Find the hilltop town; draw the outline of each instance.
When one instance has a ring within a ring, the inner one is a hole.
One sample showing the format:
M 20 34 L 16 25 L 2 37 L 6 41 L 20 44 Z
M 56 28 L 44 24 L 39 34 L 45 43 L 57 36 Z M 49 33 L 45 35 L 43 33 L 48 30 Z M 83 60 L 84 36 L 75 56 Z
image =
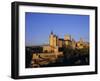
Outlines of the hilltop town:
M 52 32 L 51 33 L 49 36 L 49 44 L 37 46 L 26 47 L 26 67 L 35 67 L 54 66 L 69 65 L 89 64 L 89 42 L 84 41 L 81 37 L 79 41 L 75 41 L 71 36 L 72 35 L 65 35 L 64 38 L 60 38 Z

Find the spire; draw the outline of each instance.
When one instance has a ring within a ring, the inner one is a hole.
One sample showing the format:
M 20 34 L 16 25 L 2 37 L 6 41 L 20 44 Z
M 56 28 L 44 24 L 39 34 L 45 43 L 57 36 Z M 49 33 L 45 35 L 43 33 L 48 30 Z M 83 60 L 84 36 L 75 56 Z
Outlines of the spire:
M 80 38 L 80 42 L 83 42 L 83 40 L 84 39 Z
M 53 34 L 53 31 L 51 31 L 51 34 Z
M 72 42 L 75 42 L 74 38 L 72 38 Z

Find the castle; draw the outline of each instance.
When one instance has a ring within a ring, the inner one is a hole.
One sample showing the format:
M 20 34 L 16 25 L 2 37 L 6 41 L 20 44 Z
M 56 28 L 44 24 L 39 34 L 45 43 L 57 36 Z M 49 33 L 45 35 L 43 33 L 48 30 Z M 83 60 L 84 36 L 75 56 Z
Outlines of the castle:
M 82 40 L 84 39 L 80 38 L 80 40 L 76 42 L 71 36 L 72 35 L 66 35 L 65 34 L 64 39 L 60 38 L 52 32 L 51 33 L 49 37 L 49 44 L 47 45 L 43 45 L 43 52 L 59 52 L 59 48 L 65 47 L 69 47 L 73 49 L 78 48 L 76 49 L 81 49 L 85 47 L 89 47 L 89 43 Z
M 65 34 L 64 39 L 60 38 L 52 32 L 51 33 L 49 37 L 49 44 L 45 45 L 35 46 L 32 47 L 33 51 L 32 49 L 33 53 L 32 54 L 32 59 L 30 65 L 31 63 L 31 67 L 40 67 L 40 65 L 48 65 L 50 63 L 56 63 L 56 60 L 62 57 L 64 57 L 64 50 L 60 50 L 60 49 L 67 48 L 71 48 L 71 50 L 74 49 L 72 50 L 77 49 L 89 48 L 89 43 L 84 41 L 83 41 L 82 37 L 79 41 L 75 41 L 71 36 L 72 35 L 66 35 Z

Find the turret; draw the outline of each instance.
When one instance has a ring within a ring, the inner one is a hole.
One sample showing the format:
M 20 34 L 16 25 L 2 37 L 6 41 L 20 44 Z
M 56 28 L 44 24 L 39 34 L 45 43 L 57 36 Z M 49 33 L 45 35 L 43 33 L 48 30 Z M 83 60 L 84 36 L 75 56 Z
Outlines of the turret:
M 64 40 L 71 40 L 71 36 L 69 35 L 65 35 L 64 38 Z

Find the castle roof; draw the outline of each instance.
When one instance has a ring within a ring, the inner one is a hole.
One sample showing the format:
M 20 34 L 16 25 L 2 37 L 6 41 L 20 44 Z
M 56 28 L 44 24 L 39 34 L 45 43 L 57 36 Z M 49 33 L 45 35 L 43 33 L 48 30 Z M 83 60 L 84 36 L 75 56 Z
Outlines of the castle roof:
M 62 38 L 60 38 L 58 39 L 64 41 L 64 39 Z

